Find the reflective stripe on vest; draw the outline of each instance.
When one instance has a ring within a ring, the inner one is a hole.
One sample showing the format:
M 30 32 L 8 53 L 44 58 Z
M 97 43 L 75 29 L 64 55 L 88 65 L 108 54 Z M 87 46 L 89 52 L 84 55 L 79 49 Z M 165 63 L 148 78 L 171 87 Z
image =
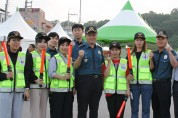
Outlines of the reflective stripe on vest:
M 39 87 L 39 84 L 30 84 L 30 88 L 50 88 L 49 87 L 50 84 L 42 84 L 41 87 Z
M 137 82 L 137 68 L 138 70 L 138 75 L 139 75 L 138 79 L 138 83 L 140 84 L 152 84 L 152 75 L 150 71 L 150 66 L 149 61 L 150 61 L 149 57 L 151 50 L 146 50 L 145 52 L 141 52 L 143 53 L 141 54 L 138 67 L 137 66 L 137 59 L 135 55 L 132 55 L 132 59 L 133 71 L 134 79 L 129 83 L 134 84 L 136 84 Z
M 50 91 L 55 92 L 68 92 L 69 90 L 69 88 L 50 88 Z M 70 91 L 72 91 L 72 88 L 70 88 Z
M 68 91 L 69 85 L 69 81 L 65 80 L 58 79 L 52 78 L 50 89 L 50 91 L 55 92 L 68 92 L 69 90 Z M 57 64 L 57 68 L 56 73 L 62 75 L 62 76 L 66 74 L 67 69 L 67 65 L 59 54 L 56 54 L 54 57 L 56 58 Z M 74 83 L 74 78 L 72 74 L 73 70 L 73 68 L 71 65 L 70 70 L 71 68 L 70 73 L 71 71 L 70 85 L 71 91 L 72 89 L 72 88 L 74 84 L 73 81 Z
M 105 77 L 104 88 L 105 93 L 114 93 L 116 92 L 118 94 L 125 94 L 125 93 L 127 89 L 127 81 L 125 77 L 127 66 L 127 60 L 125 59 L 120 59 L 119 68 L 118 66 L 117 75 L 117 89 L 116 86 L 116 70 L 113 63 L 112 64 L 110 68 L 110 74 L 106 79 Z
M 31 83 L 30 88 L 47 88 L 45 87 L 49 88 L 50 78 L 49 80 L 48 73 L 48 68 L 49 64 L 50 56 L 47 52 L 46 54 L 46 57 L 44 69 L 43 74 L 43 81 L 44 83 L 42 87 L 39 87 L 39 84 L 32 84 Z M 40 76 L 40 72 L 41 60 L 41 55 L 36 51 L 32 51 L 31 54 L 32 54 L 33 64 L 33 70 L 36 76 L 39 77 Z M 45 67 L 46 65 L 46 69 Z
M 26 58 L 25 53 L 19 52 L 18 53 L 15 69 L 16 69 L 15 77 L 13 77 L 13 81 L 10 81 L 10 79 L 6 80 L 0 82 L 0 92 L 13 92 L 11 91 L 15 90 L 15 92 L 24 92 L 25 83 L 24 74 L 25 58 Z M 2 67 L 1 70 L 2 73 L 7 73 L 8 71 L 6 62 L 4 54 L 4 52 L 1 52 L 0 55 L 1 59 L 0 62 Z M 10 63 L 12 68 L 12 72 L 14 73 L 14 66 L 9 56 Z M 14 86 L 14 79 L 16 84 L 14 89 Z

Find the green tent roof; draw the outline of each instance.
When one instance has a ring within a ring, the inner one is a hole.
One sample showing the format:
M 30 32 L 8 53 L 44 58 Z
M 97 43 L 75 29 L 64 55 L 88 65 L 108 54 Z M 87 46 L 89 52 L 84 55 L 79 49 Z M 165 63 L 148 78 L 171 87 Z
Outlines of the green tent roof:
M 138 32 L 142 32 L 144 33 L 146 37 L 146 41 L 148 42 L 155 43 L 156 39 L 156 34 L 154 30 L 148 26 L 148 24 L 134 11 L 130 2 L 131 1 L 127 1 L 123 8 L 117 16 L 100 28 L 98 30 L 98 41 L 105 42 L 117 41 L 122 42 L 132 42 L 134 38 L 134 34 Z

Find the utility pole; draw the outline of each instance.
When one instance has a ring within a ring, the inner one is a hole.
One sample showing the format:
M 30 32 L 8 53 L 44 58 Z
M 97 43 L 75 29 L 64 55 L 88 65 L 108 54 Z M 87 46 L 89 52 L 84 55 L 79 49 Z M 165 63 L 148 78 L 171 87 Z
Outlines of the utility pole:
M 27 0 L 25 2 L 25 17 L 27 17 L 27 8 L 32 8 L 32 0 L 31 2 L 27 2 L 29 1 Z M 29 4 L 31 5 L 28 5 Z
M 8 10 L 8 8 L 9 0 L 6 0 L 5 9 L 5 22 L 7 20 Z
M 81 23 L 81 4 L 82 4 L 81 0 L 80 0 L 80 4 L 79 17 L 79 23 Z
M 70 16 L 78 15 L 74 13 L 72 14 L 68 12 L 68 33 L 69 35 L 70 27 L 70 20 L 69 22 Z

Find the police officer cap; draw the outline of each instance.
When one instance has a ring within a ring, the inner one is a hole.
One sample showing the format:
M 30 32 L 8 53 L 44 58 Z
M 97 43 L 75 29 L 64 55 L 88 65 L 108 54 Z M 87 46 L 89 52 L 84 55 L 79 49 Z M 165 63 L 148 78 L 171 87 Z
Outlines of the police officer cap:
M 97 33 L 97 30 L 95 26 L 88 26 L 87 28 L 86 26 L 85 33 L 86 34 L 87 34 L 91 32 Z
M 163 30 L 159 30 L 157 33 L 156 37 L 161 37 L 168 38 L 167 32 Z
M 9 42 L 11 38 L 17 38 L 21 40 L 22 39 L 24 38 L 22 37 L 21 37 L 20 33 L 17 31 L 13 31 L 9 33 L 8 36 L 8 40 Z
M 144 34 L 141 32 L 137 32 L 134 37 L 134 40 L 138 38 L 141 38 L 145 40 L 146 39 Z
M 121 49 L 120 43 L 118 42 L 111 42 L 109 46 L 109 48 L 110 50 L 115 47 L 116 48 Z

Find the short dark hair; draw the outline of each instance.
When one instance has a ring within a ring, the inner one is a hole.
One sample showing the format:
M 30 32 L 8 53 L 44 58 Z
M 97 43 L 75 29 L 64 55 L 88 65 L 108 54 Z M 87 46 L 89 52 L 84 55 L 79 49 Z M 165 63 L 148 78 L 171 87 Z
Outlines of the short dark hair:
M 80 29 L 84 30 L 84 26 L 81 24 L 74 24 L 72 27 L 72 32 L 73 30 L 73 29 L 78 28 L 82 28 Z
M 50 32 L 48 35 L 48 37 L 56 37 L 56 35 L 59 40 L 59 37 L 58 33 L 54 32 Z
M 66 42 L 67 42 L 68 46 L 70 44 L 71 40 L 66 37 L 61 37 L 58 42 L 58 47 Z
M 29 44 L 34 48 L 35 48 L 35 44 Z

